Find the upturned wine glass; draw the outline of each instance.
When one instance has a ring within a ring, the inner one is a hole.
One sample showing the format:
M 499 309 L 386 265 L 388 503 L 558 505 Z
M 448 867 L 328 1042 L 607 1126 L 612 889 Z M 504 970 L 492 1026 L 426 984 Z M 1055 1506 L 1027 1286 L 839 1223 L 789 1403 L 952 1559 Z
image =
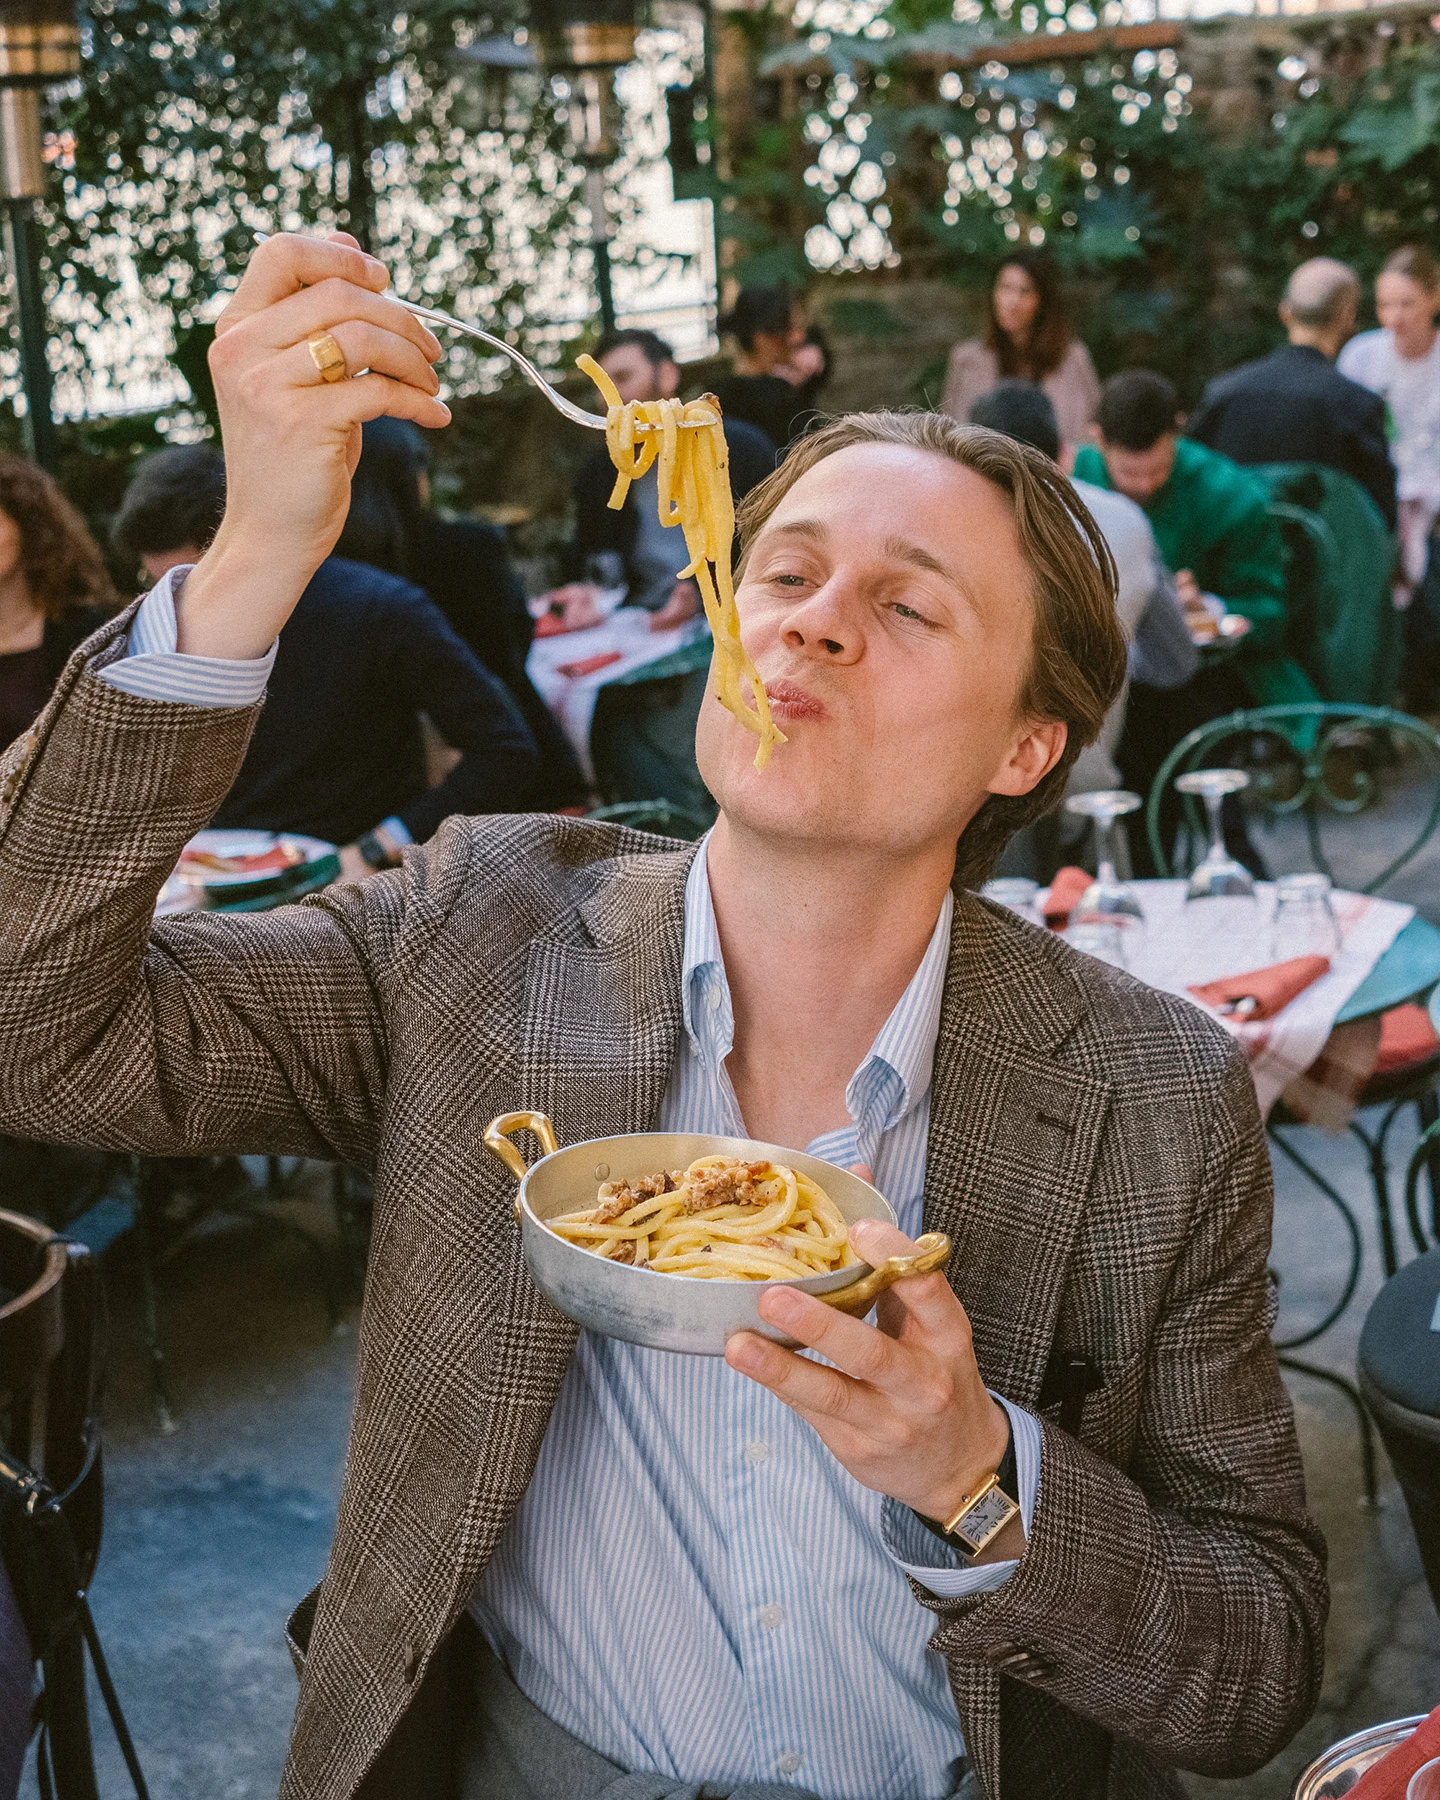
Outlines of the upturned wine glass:
M 1249 775 L 1242 770 L 1221 768 L 1195 771 L 1178 776 L 1173 786 L 1182 794 L 1203 797 L 1207 809 L 1210 843 L 1204 857 L 1191 874 L 1186 895 L 1186 901 L 1219 897 L 1254 898 L 1254 880 L 1249 871 L 1229 853 L 1224 840 L 1222 820 L 1222 805 L 1226 796 L 1243 790 L 1249 785 Z
M 1095 826 L 1097 877 L 1082 895 L 1073 912 L 1072 921 L 1079 923 L 1096 918 L 1114 919 L 1130 933 L 1144 929 L 1144 911 L 1132 886 L 1120 878 L 1117 872 L 1121 831 L 1120 820 L 1143 805 L 1139 795 L 1122 790 L 1100 790 L 1075 794 L 1067 799 L 1064 808 L 1072 814 L 1090 818 Z

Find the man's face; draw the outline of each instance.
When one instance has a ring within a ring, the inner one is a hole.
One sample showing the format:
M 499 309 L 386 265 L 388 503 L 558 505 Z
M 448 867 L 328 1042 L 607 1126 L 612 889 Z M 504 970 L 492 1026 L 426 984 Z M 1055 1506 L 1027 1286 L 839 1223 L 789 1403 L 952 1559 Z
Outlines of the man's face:
M 937 454 L 905 446 L 864 444 L 833 453 L 797 481 L 754 541 L 737 595 L 744 641 L 766 686 L 777 722 L 788 738 L 762 773 L 753 768 L 756 740 L 707 694 L 696 733 L 700 773 L 730 821 L 745 830 L 821 848 L 865 848 L 899 856 L 953 844 L 990 792 L 1024 793 L 1040 780 L 1064 749 L 1065 726 L 1018 720 L 1017 703 L 1030 661 L 1033 618 L 1031 579 L 1004 496 L 983 478 Z
M 200 547 L 193 545 L 184 545 L 171 550 L 162 552 L 146 552 L 141 554 L 140 561 L 147 577 L 153 583 L 158 582 L 165 573 L 178 566 L 192 564 L 199 561 L 203 553 Z
M 1176 452 L 1176 436 L 1167 432 L 1147 450 L 1137 451 L 1114 445 L 1102 439 L 1100 447 L 1113 485 L 1120 492 L 1143 506 L 1155 496 L 1169 479 L 1173 469 Z
M 624 344 L 609 351 L 599 362 L 619 391 L 623 403 L 634 401 L 650 401 L 671 397 L 677 392 L 679 384 L 679 368 L 673 362 L 651 363 L 638 345 Z

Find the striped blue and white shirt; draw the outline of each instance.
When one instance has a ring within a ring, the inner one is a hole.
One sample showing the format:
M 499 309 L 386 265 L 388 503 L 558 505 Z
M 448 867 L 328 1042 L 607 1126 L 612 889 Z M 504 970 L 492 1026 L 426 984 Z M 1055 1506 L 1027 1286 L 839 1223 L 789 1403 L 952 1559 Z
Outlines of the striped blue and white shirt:
M 907 1574 L 942 1596 L 978 1593 L 1004 1584 L 1015 1563 L 966 1568 L 903 1507 L 860 1486 L 783 1403 L 720 1360 L 650 1351 L 582 1332 L 526 1494 L 471 1600 L 475 1617 L 519 1686 L 553 1720 L 621 1767 L 696 1782 L 790 1781 L 829 1800 L 935 1800 L 952 1792 L 965 1746 L 942 1658 L 926 1649 L 934 1618 L 913 1599 Z M 843 1166 L 867 1162 L 909 1236 L 922 1232 L 929 1094 L 954 903 L 947 894 L 922 963 L 845 1091 L 850 1123 L 814 1139 L 807 1152 Z M 684 1030 L 658 1124 L 661 1130 L 747 1135 L 725 1064 L 733 1043 L 733 1014 L 702 848 L 686 882 L 682 984 Z M 131 693 L 204 705 L 247 704 L 262 693 L 269 664 L 176 655 L 171 590 L 163 582 L 136 619 L 131 658 L 102 672 Z M 1005 1402 L 1013 1426 L 1023 1521 L 1029 1532 L 1039 1477 L 1040 1429 L 1033 1416 Z M 147 614 L 159 614 L 158 632 L 141 630 Z

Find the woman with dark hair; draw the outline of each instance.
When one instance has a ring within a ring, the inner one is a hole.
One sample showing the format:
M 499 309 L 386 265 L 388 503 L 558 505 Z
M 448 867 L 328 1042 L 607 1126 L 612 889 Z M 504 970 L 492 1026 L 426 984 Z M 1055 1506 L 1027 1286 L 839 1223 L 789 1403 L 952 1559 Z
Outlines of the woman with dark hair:
M 1087 440 L 1099 406 L 1100 384 L 1086 346 L 1071 334 L 1058 273 L 1054 260 L 1042 252 L 1018 249 L 1002 262 L 991 291 L 987 335 L 958 343 L 950 356 L 941 410 L 963 423 L 969 419 L 972 406 L 1004 379 L 1025 379 L 1041 387 L 1054 407 L 1062 441 L 1062 465 L 1068 468 L 1076 447 Z
M 830 355 L 822 333 L 808 321 L 804 303 L 785 283 L 741 288 L 733 307 L 718 321 L 721 334 L 733 337 L 738 347 L 731 374 L 714 385 L 726 418 L 745 421 L 763 431 L 780 451 L 814 419 L 816 398 L 830 375 Z
M 511 693 L 540 751 L 542 770 L 534 804 L 554 809 L 584 802 L 587 787 L 564 734 L 529 679 L 525 665 L 534 630 L 523 587 L 510 562 L 502 533 L 482 520 L 445 520 L 430 507 L 430 453 L 420 430 L 404 421 L 382 417 L 363 426 L 362 453 L 352 482 L 350 511 L 334 554 L 396 573 L 424 590 L 445 615 L 452 628 Z
M 80 516 L 48 474 L 16 454 L 0 450 L 0 749 L 29 728 L 43 707 L 70 652 L 114 611 L 116 597 L 101 553 Z

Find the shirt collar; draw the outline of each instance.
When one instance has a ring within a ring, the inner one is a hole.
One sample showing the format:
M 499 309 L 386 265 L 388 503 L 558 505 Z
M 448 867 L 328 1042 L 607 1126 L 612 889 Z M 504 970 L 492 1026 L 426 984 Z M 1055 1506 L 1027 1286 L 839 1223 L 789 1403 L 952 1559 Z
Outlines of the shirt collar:
M 949 953 L 954 899 L 947 889 L 922 962 L 847 1086 L 846 1104 L 855 1123 L 881 1104 L 885 1115 L 872 1123 L 883 1131 L 911 1112 L 928 1095 Z M 685 887 L 682 971 L 682 1014 L 685 1029 L 696 1054 L 712 1069 L 722 1064 L 733 1046 L 733 1011 L 709 884 L 707 835 L 691 866 Z

